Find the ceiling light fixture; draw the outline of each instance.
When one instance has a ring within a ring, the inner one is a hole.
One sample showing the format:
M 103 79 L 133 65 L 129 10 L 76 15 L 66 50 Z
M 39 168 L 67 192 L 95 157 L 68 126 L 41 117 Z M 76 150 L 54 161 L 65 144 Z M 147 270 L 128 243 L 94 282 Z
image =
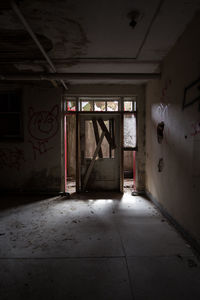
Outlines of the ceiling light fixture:
M 138 22 L 141 15 L 141 13 L 137 10 L 133 10 L 127 14 L 127 17 L 130 19 L 129 26 L 133 28 L 134 29 Z

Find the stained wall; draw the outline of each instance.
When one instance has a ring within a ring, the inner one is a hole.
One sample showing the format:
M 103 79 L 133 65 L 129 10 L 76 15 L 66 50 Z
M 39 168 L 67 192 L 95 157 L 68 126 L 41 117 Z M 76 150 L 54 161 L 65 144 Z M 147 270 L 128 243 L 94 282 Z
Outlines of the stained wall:
M 52 87 L 41 87 L 38 85 L 3 85 L 0 90 L 21 89 L 22 93 L 22 121 L 23 125 L 22 136 L 23 140 L 6 140 L 0 142 L 0 189 L 7 191 L 24 191 L 55 192 L 60 191 L 61 185 L 61 124 L 60 120 L 61 112 L 61 90 Z
M 146 190 L 153 199 L 157 200 L 172 217 L 194 238 L 200 242 L 200 138 L 200 113 L 199 100 L 192 104 L 192 101 L 200 96 L 200 81 L 190 87 L 192 83 L 199 79 L 200 73 L 200 15 L 198 14 L 188 26 L 184 33 L 164 60 L 162 66 L 162 79 L 149 82 L 146 88 Z M 163 140 L 157 137 L 158 123 L 164 122 Z M 185 99 L 184 93 L 189 86 Z M 191 104 L 183 109 L 183 105 Z

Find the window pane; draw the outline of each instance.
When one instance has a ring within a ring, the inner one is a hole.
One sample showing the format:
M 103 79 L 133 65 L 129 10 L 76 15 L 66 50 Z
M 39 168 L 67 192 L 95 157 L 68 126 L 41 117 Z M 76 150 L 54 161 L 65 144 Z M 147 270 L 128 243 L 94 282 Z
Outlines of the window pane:
M 76 111 L 76 101 L 67 101 L 67 111 Z
M 9 94 L 7 93 L 3 94 L 5 93 L 1 93 L 0 96 L 0 111 L 3 112 L 8 112 L 9 110 Z
M 133 109 L 133 102 L 131 101 L 124 101 L 124 111 L 132 111 Z
M 105 137 L 104 138 L 102 144 L 102 148 L 103 158 L 114 158 L 115 149 L 111 149 L 110 145 Z M 112 122 L 108 120 L 107 120 L 105 121 L 104 122 L 104 123 L 106 126 L 109 132 L 111 132 L 112 131 L 110 125 L 109 127 L 109 122 Z M 99 136 L 101 136 L 102 132 L 101 128 L 98 123 Z M 113 121 L 113 125 L 114 127 L 114 123 Z M 111 126 L 111 123 L 110 124 Z
M 94 106 L 94 110 L 97 111 L 105 111 L 106 109 L 106 105 L 105 101 L 95 101 Z
M 88 158 L 92 159 L 93 156 L 97 146 L 94 130 L 93 124 L 92 120 L 86 120 L 85 123 L 85 158 Z M 115 152 L 115 150 L 110 148 L 110 145 L 105 137 L 104 138 L 101 145 L 102 157 L 103 158 L 114 158 Z M 99 139 L 102 133 L 102 132 L 101 128 L 97 122 L 99 137 Z M 108 130 L 110 130 L 109 122 L 112 122 L 107 120 L 108 121 L 104 121 L 105 124 Z M 96 159 L 99 159 L 99 155 L 98 155 Z
M 22 130 L 21 125 L 21 93 L 19 90 L 13 91 L 14 90 L 10 91 L 0 92 L 0 137 L 1 139 L 8 138 L 19 138 L 22 132 L 20 131 Z
M 20 114 L 11 114 L 7 113 L 9 114 L 0 114 L 0 137 L 2 138 L 6 137 L 19 136 L 20 134 Z
M 93 111 L 93 105 L 92 101 L 82 101 L 81 104 L 81 110 L 84 111 Z
M 107 111 L 118 111 L 118 101 L 108 101 L 107 104 Z
M 12 91 L 10 92 L 0 93 L 0 111 L 3 112 L 20 112 L 21 110 L 21 96 L 19 92 L 12 92 Z
M 95 142 L 95 137 L 93 128 L 93 124 L 91 120 L 86 120 L 85 123 L 85 158 L 92 158 L 96 147 Z
M 11 93 L 9 97 L 9 101 L 10 111 L 13 112 L 20 112 L 21 110 L 21 100 L 20 102 L 21 97 L 20 93 Z
M 134 114 L 124 114 L 124 147 L 128 147 L 135 148 L 136 146 L 136 118 Z

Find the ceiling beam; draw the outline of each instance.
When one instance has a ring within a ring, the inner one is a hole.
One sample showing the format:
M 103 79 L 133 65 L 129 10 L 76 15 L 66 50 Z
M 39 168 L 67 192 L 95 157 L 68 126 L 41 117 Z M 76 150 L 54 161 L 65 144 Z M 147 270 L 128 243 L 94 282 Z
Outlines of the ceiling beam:
M 86 58 L 75 58 L 70 58 L 51 59 L 54 65 L 61 65 L 70 63 L 79 64 L 114 64 L 112 63 L 118 64 L 149 65 L 156 65 L 160 64 L 161 61 L 155 60 L 137 60 L 130 58 Z M 13 59 L 5 58 L 0 58 L 0 64 L 47 64 L 47 61 L 43 59 L 23 59 L 15 58 L 17 59 L 11 58 Z
M 12 81 L 21 80 L 25 81 L 40 80 L 78 80 L 82 79 L 91 80 L 101 79 L 110 80 L 110 79 L 117 80 L 143 80 L 158 79 L 162 76 L 161 75 L 160 73 L 27 73 L 21 74 L 23 73 L 19 73 L 15 74 L 0 74 L 0 80 L 3 81 Z

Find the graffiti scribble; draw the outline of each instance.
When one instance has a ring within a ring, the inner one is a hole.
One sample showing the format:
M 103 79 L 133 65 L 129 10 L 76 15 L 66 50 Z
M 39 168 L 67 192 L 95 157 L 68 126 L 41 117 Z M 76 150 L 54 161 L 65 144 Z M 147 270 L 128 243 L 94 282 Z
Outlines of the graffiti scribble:
M 198 121 L 194 123 L 193 122 L 191 126 L 193 131 L 191 132 L 191 136 L 195 136 L 199 134 L 200 134 L 200 120 Z
M 34 142 L 30 140 L 29 141 L 29 142 L 32 146 L 34 158 L 36 161 L 37 155 L 37 153 L 41 155 L 42 154 L 43 154 L 52 149 L 54 148 L 52 147 L 47 147 L 48 141 L 40 141 Z
M 159 117 L 160 120 L 162 121 L 167 120 L 165 119 L 169 117 L 168 116 L 169 104 L 160 103 L 157 108 L 157 111 L 156 112 Z
M 58 120 L 58 116 L 59 110 L 58 105 L 54 105 L 51 111 L 40 111 L 34 112 L 33 107 L 29 108 L 29 116 L 28 131 L 31 137 L 31 141 L 30 139 L 29 142 L 32 146 L 34 159 L 38 158 L 37 157 L 37 154 L 41 155 L 52 149 L 53 149 L 53 147 L 49 147 L 48 144 L 49 140 L 51 139 L 57 134 L 59 126 Z
M 25 162 L 24 151 L 16 147 L 13 149 L 6 148 L 0 149 L 0 167 L 1 169 L 6 167 L 9 168 L 13 168 L 19 170 L 22 162 Z

